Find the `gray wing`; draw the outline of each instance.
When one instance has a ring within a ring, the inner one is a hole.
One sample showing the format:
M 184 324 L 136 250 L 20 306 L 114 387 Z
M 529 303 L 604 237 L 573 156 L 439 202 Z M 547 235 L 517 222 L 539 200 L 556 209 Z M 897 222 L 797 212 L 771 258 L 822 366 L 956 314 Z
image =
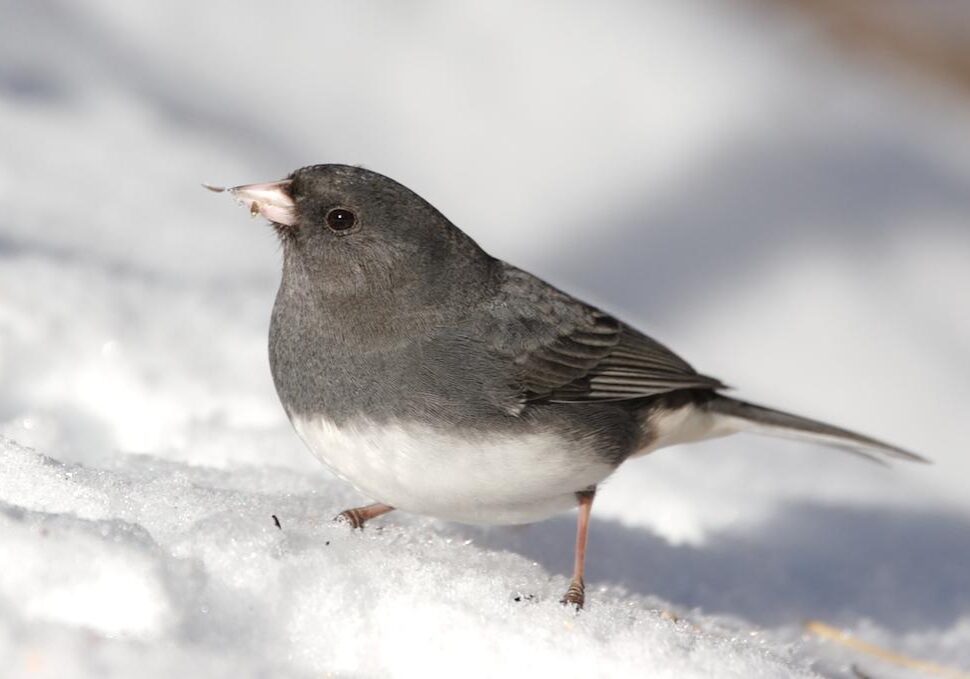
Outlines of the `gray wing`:
M 724 385 L 719 380 L 699 374 L 685 361 L 664 346 L 630 327 L 608 314 L 581 302 L 526 273 L 506 264 L 498 293 L 491 304 L 490 315 L 496 322 L 488 338 L 494 350 L 511 359 L 516 380 L 526 399 L 542 399 L 557 402 L 584 402 L 643 398 L 681 389 L 723 389 Z

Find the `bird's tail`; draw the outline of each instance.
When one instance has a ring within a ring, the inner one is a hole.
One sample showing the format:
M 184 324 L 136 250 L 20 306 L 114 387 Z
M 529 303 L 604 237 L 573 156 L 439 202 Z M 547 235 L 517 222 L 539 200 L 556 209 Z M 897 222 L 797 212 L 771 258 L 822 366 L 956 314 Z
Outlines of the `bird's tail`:
M 749 403 L 721 395 L 706 403 L 706 408 L 720 420 L 719 424 L 726 429 L 813 442 L 843 449 L 881 463 L 885 463 L 885 457 L 927 463 L 927 459 L 892 445 L 851 431 L 821 422 Z

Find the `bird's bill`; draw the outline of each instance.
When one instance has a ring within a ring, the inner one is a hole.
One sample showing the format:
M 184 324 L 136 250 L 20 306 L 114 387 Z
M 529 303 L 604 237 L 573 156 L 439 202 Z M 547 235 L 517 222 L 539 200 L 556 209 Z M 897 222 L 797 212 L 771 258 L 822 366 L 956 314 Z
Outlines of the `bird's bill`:
M 226 189 L 219 187 L 204 185 L 207 189 L 218 192 L 226 191 L 231 194 L 239 203 L 248 207 L 252 216 L 260 214 L 272 222 L 288 226 L 293 226 L 295 222 L 295 204 L 287 190 L 292 181 L 287 179 L 273 182 L 243 185 Z

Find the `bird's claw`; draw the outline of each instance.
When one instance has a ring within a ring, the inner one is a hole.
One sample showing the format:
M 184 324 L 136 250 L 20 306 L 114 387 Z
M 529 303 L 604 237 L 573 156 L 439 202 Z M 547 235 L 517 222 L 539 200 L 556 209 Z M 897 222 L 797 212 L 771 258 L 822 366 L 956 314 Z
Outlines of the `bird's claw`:
M 362 530 L 366 519 L 358 509 L 349 509 L 342 512 L 333 518 L 333 522 L 346 523 L 350 526 L 352 530 Z
M 560 601 L 561 604 L 568 606 L 574 606 L 576 611 L 580 610 L 584 607 L 585 593 L 585 589 L 584 582 L 580 580 L 572 582 Z

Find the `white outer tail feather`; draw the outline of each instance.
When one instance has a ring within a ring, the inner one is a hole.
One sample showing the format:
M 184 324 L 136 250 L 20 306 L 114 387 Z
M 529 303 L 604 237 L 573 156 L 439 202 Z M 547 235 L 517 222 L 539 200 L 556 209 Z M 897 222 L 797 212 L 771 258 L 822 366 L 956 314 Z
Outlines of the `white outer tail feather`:
M 745 432 L 825 445 L 857 454 L 884 465 L 886 457 L 927 463 L 925 458 L 878 440 L 818 421 L 719 395 L 706 403 L 686 405 L 680 408 L 656 410 L 649 415 L 649 422 L 655 434 L 653 442 L 635 455 L 642 455 L 662 447 L 724 436 L 738 432 Z

